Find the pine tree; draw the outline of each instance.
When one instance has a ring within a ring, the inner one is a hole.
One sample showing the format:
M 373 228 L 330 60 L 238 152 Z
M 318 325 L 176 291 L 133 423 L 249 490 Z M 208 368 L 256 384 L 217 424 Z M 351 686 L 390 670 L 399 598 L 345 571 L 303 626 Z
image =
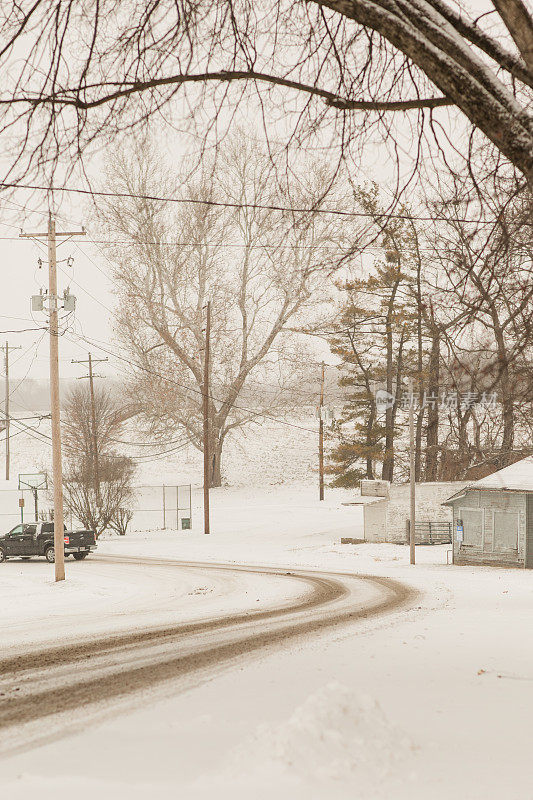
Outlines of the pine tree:
M 344 296 L 336 333 L 329 338 L 332 351 L 342 359 L 340 386 L 349 387 L 341 417 L 333 428 L 338 441 L 331 453 L 329 471 L 334 477 L 333 486 L 356 486 L 361 478 L 374 478 L 381 463 L 381 478 L 392 481 L 394 473 L 398 402 L 394 403 L 383 413 L 379 414 L 376 404 L 376 389 L 383 388 L 398 400 L 402 396 L 404 376 L 413 372 L 417 333 L 416 293 L 413 289 L 416 272 L 413 235 L 409 223 L 403 220 L 392 220 L 385 226 L 381 243 L 383 258 L 377 259 L 366 276 L 338 285 Z M 376 188 L 370 191 L 360 191 L 358 199 L 365 210 L 381 218 Z

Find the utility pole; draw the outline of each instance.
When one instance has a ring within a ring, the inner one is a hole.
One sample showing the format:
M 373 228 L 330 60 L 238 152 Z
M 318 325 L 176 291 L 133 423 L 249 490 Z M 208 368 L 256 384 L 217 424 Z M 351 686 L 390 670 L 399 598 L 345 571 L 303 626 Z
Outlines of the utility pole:
M 5 479 L 7 482 L 10 478 L 10 410 L 9 405 L 10 401 L 9 382 L 9 351 L 22 348 L 19 346 L 10 346 L 6 340 L 5 347 L 5 431 L 6 435 L 5 456 Z
M 54 540 L 55 562 L 55 582 L 65 580 L 64 553 L 64 531 L 63 486 L 60 417 L 59 366 L 59 298 L 57 294 L 57 260 L 56 256 L 57 236 L 70 238 L 79 235 L 85 235 L 85 231 L 67 232 L 57 233 L 54 217 L 50 211 L 48 218 L 48 228 L 46 233 L 20 234 L 20 238 L 46 238 L 48 247 L 49 288 L 48 292 L 49 314 L 50 381 L 50 392 L 52 435 L 52 456 L 54 495 Z
M 204 357 L 203 405 L 203 444 L 204 466 L 204 534 L 210 534 L 210 519 L 209 496 L 209 490 L 211 479 L 209 444 L 209 386 L 210 348 L 211 304 L 208 300 L 206 310 L 205 346 Z
M 414 396 L 413 379 L 409 378 L 409 425 L 410 447 L 410 516 L 409 533 L 410 555 L 410 564 L 415 565 L 415 534 L 416 512 L 416 495 L 415 472 L 415 441 L 414 418 Z
M 95 405 L 94 386 L 94 377 L 102 377 L 93 375 L 93 363 L 103 363 L 108 361 L 108 358 L 94 359 L 89 351 L 87 360 L 72 360 L 71 363 L 76 364 L 88 364 L 88 375 L 82 376 L 82 379 L 89 379 L 91 411 L 91 426 L 93 465 L 93 471 L 95 494 L 99 504 L 100 485 L 98 444 Z
M 321 371 L 321 384 L 319 410 L 319 500 L 324 501 L 324 422 L 323 418 L 324 402 L 324 389 L 325 367 L 324 362 L 322 362 Z

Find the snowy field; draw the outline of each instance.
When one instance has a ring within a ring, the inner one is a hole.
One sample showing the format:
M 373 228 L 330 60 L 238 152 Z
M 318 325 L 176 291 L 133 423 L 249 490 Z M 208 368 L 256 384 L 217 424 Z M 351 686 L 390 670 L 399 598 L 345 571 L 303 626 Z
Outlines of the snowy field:
M 300 639 L 281 649 L 261 653 L 179 694 L 144 699 L 143 707 L 107 720 L 67 738 L 3 760 L 0 787 L 5 798 L 55 797 L 174 798 L 393 798 L 533 798 L 528 771 L 531 731 L 533 642 L 529 634 L 533 596 L 531 572 L 447 566 L 446 547 L 417 547 L 417 566 L 408 565 L 408 547 L 393 545 L 340 545 L 340 535 L 359 535 L 361 522 L 358 510 L 341 505 L 347 494 L 330 491 L 321 505 L 314 489 L 283 488 L 262 490 L 224 489 L 213 491 L 213 535 L 205 537 L 197 527 L 191 532 L 163 531 L 108 538 L 99 545 L 99 553 L 217 562 L 279 565 L 388 576 L 409 584 L 419 592 L 411 608 Z M 43 636 L 45 607 L 55 633 L 73 634 L 73 620 L 80 614 L 81 632 L 92 630 L 87 618 L 97 616 L 97 629 L 139 624 L 143 617 L 163 621 L 168 601 L 187 619 L 212 613 L 214 608 L 237 608 L 259 598 L 267 604 L 290 594 L 287 583 L 244 581 L 219 598 L 216 581 L 200 570 L 176 587 L 163 569 L 133 582 L 132 566 L 113 567 L 95 562 L 67 563 L 69 582 L 58 588 L 51 583 L 47 564 L 3 564 L 1 597 L 4 621 L 4 644 L 22 646 Z
M 295 485 L 308 485 L 317 474 L 318 424 L 313 407 L 303 408 L 300 414 L 292 416 L 287 424 L 281 421 L 269 420 L 250 426 L 245 432 L 237 431 L 229 435 L 224 446 L 223 469 L 225 480 L 231 487 Z M 169 454 L 147 460 L 151 455 L 167 450 L 164 445 L 156 444 L 150 447 L 132 423 L 126 428 L 122 439 L 139 443 L 121 448 L 125 453 L 137 458 L 136 484 L 198 484 L 202 476 L 203 455 L 192 445 L 187 445 Z M 12 439 L 11 472 L 15 486 L 18 473 L 29 473 L 45 470 L 51 471 L 51 449 L 50 438 L 51 428 L 49 420 L 42 420 L 37 427 L 42 437 L 20 433 Z

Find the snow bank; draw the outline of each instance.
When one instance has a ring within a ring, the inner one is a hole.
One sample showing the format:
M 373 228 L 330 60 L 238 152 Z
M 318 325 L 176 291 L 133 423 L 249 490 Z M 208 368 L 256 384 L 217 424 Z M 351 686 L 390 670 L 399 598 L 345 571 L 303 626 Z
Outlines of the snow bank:
M 309 796 L 309 785 L 321 796 L 377 798 L 377 788 L 387 777 L 389 790 L 391 774 L 406 767 L 405 759 L 414 751 L 410 740 L 387 719 L 378 702 L 368 694 L 359 693 L 338 682 L 331 682 L 307 698 L 304 703 L 297 707 L 287 720 L 277 725 L 260 725 L 250 740 L 239 745 L 230 756 L 227 769 L 220 775 L 198 783 L 196 789 L 223 791 L 223 796 L 264 796 L 259 788 L 267 786 L 264 797 L 271 797 L 274 790 L 284 796 L 289 787 L 299 795 Z

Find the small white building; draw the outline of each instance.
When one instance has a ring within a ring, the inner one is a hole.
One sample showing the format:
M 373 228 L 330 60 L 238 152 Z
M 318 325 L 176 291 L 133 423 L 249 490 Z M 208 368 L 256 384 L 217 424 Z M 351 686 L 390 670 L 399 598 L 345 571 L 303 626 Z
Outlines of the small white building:
M 361 485 L 361 495 L 348 504 L 361 507 L 363 516 L 363 541 L 377 542 L 406 543 L 409 539 L 408 525 L 410 513 L 410 483 L 392 484 L 386 481 L 362 480 Z M 467 482 L 429 482 L 416 484 L 416 526 L 415 537 L 418 544 L 437 543 L 441 541 L 451 542 L 451 528 L 448 512 L 442 507 L 442 503 L 452 492 L 464 487 Z M 346 543 L 356 541 L 345 539 Z

